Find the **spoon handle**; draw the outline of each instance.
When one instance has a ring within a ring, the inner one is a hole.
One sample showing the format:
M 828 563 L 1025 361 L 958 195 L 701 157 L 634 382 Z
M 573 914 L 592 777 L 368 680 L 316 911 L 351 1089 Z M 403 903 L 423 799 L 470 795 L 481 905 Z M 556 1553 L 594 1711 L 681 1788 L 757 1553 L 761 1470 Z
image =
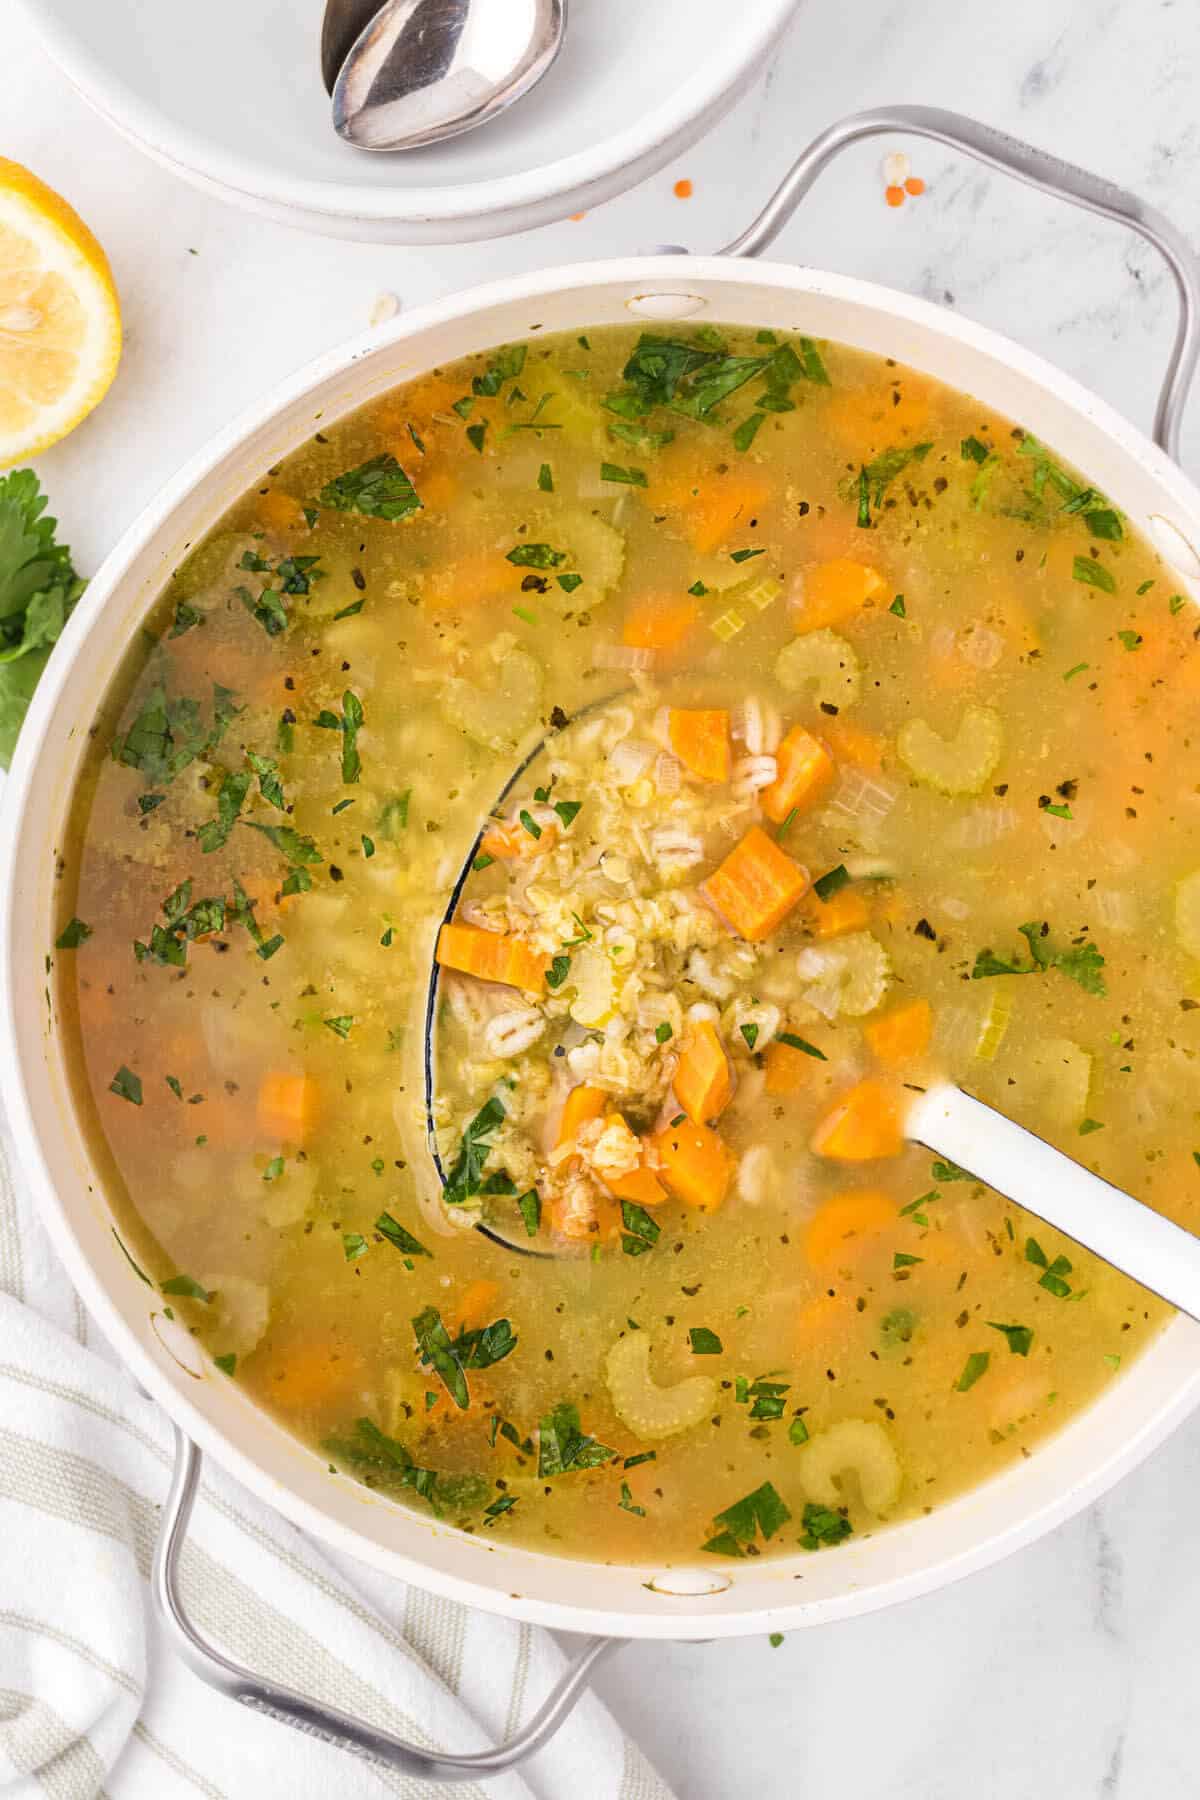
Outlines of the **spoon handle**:
M 923 1094 L 909 1110 L 907 1136 L 954 1163 L 1090 1250 L 1193 1318 L 1200 1319 L 1200 1239 L 1093 1173 L 1028 1130 L 950 1084 L 939 1084 Z

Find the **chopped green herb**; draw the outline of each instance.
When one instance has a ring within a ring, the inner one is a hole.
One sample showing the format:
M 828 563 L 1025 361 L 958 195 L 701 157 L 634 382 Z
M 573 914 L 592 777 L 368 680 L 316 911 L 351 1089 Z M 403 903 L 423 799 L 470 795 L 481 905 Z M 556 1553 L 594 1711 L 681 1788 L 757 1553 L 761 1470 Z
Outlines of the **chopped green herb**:
M 972 1352 L 968 1356 L 963 1369 L 955 1385 L 955 1390 L 959 1392 L 968 1391 L 982 1376 L 987 1370 L 990 1360 L 990 1352 Z
M 615 1453 L 594 1438 L 582 1432 L 579 1411 L 574 1402 L 562 1401 L 538 1422 L 538 1476 L 542 1479 L 555 1477 L 581 1469 L 597 1467 L 610 1459 Z
M 1140 648 L 1143 642 L 1142 635 L 1134 630 L 1126 629 L 1117 631 L 1116 636 L 1127 652 L 1135 651 Z
M 803 1416 L 798 1414 L 790 1423 L 788 1433 L 789 1442 L 797 1446 L 809 1441 L 810 1434 Z
M 464 1370 L 454 1351 L 449 1335 L 437 1309 L 428 1307 L 411 1320 L 422 1365 L 432 1367 L 458 1408 L 465 1411 L 470 1403 L 469 1388 Z
M 822 902 L 826 902 L 850 882 L 851 878 L 844 864 L 839 864 L 813 883 L 813 890 Z
M 730 561 L 736 564 L 740 564 L 765 553 L 765 548 L 744 548 L 731 552 Z
M 779 1034 L 778 1041 L 790 1047 L 798 1050 L 818 1060 L 828 1060 L 824 1052 L 801 1037 L 791 1032 L 784 1032 Z
M 1081 1123 L 1078 1129 L 1080 1135 L 1088 1135 L 1105 1128 L 1103 1122 L 1090 1118 L 1085 1118 Z
M 1033 1340 L 1034 1334 L 1032 1329 L 1023 1325 L 998 1323 L 988 1320 L 989 1327 L 1000 1332 L 1005 1336 L 1010 1352 L 1027 1358 Z
M 1170 596 L 1168 602 L 1169 611 L 1172 616 L 1176 616 L 1186 604 L 1185 597 L 1181 594 L 1175 593 Z M 1139 594 L 1143 592 L 1146 586 L 1153 585 L 1149 583 L 1138 589 Z
M 567 552 L 554 550 L 550 545 L 540 542 L 518 544 L 506 554 L 506 559 L 515 566 L 539 569 L 555 569 L 567 560 Z
M 383 1211 L 375 1221 L 374 1230 L 383 1237 L 405 1256 L 433 1256 L 431 1252 L 391 1215 L 389 1211 Z
M 963 459 L 981 465 L 986 461 L 989 454 L 988 447 L 975 436 L 971 435 L 960 441 L 960 452 Z
M 745 1546 L 752 1544 L 758 1534 L 768 1542 L 793 1516 L 769 1480 L 714 1517 L 713 1524 L 721 1529 L 701 1548 L 709 1553 L 740 1557 L 745 1555 Z
M 660 1044 L 667 1042 L 673 1035 L 672 1027 L 669 1022 L 663 1021 L 655 1029 L 655 1039 Z
M 689 1330 L 689 1341 L 691 1352 L 696 1355 L 718 1355 L 723 1353 L 723 1343 L 717 1334 L 705 1327 L 694 1327 Z
M 161 1293 L 174 1297 L 186 1297 L 208 1305 L 214 1297 L 214 1292 L 205 1289 L 198 1281 L 186 1274 L 179 1274 L 160 1284 Z
M 459 1204 L 479 1193 L 483 1168 L 490 1150 L 490 1138 L 502 1125 L 506 1115 L 502 1102 L 493 1095 L 469 1123 L 464 1131 L 458 1156 L 448 1175 L 444 1195 L 447 1204 Z
M 640 1256 L 654 1247 L 661 1234 L 661 1228 L 644 1207 L 627 1200 L 621 1200 L 621 1208 L 623 1225 L 622 1246 L 624 1253 L 631 1256 Z
M 214 1363 L 217 1368 L 228 1377 L 232 1377 L 235 1372 L 238 1358 L 236 1353 L 232 1352 L 214 1356 Z
M 902 619 L 906 619 L 907 615 L 904 597 L 902 594 L 897 594 L 888 609 L 890 613 Z
M 342 1239 L 345 1262 L 352 1262 L 367 1254 L 369 1247 L 367 1239 L 361 1233 L 343 1233 Z
M 267 1165 L 262 1178 L 264 1182 L 274 1182 L 282 1176 L 285 1166 L 285 1160 L 282 1155 L 278 1154 L 271 1158 Z
M 540 1226 L 541 1214 L 541 1205 L 540 1196 L 534 1187 L 518 1196 L 516 1203 L 526 1229 L 527 1235 L 531 1237 L 536 1236 Z
M 757 1024 L 752 1023 L 740 1026 L 740 1031 L 750 1051 L 754 1051 L 760 1029 Z
M 421 502 L 411 481 L 394 455 L 385 452 L 340 475 L 321 489 L 318 499 L 321 507 L 342 512 L 352 512 L 389 521 L 401 520 L 419 509 Z
M 1073 564 L 1073 577 L 1076 581 L 1096 588 L 1110 594 L 1116 594 L 1116 581 L 1111 571 L 1104 565 L 1089 557 L 1075 556 Z
M 343 1040 L 348 1038 L 355 1021 L 354 1015 L 341 1015 L 323 1018 L 323 1024 L 337 1036 Z
M 799 1540 L 800 1545 L 807 1550 L 816 1551 L 825 1547 L 834 1547 L 852 1534 L 853 1529 L 844 1512 L 808 1502 L 805 1506 L 802 1517 L 803 1534 Z
M 537 485 L 540 491 L 550 493 L 554 491 L 554 486 L 551 468 L 548 463 L 542 463 L 539 470 Z
M 409 818 L 409 809 L 412 789 L 408 789 L 390 799 L 382 807 L 376 829 L 381 837 L 386 841 L 395 843 L 399 841 L 400 833 L 407 829 Z
M 1091 666 L 1084 661 L 1073 666 L 1072 668 L 1065 672 L 1062 678 L 1064 682 L 1069 681 L 1078 674 L 1086 671 Z
M 120 1065 L 109 1085 L 110 1092 L 138 1106 L 143 1105 L 143 1089 L 140 1077 L 124 1065 Z
M 643 487 L 648 485 L 647 476 L 642 469 L 634 467 L 625 467 L 605 461 L 601 463 L 600 472 L 601 479 L 608 482 Z
M 732 435 L 733 447 L 741 454 L 749 450 L 759 429 L 764 421 L 766 415 L 760 411 L 751 414 L 736 427 Z
M 620 1485 L 620 1498 L 618 1503 L 621 1508 L 637 1516 L 645 1517 L 645 1508 L 633 1502 L 632 1493 L 627 1482 L 623 1480 Z
M 92 934 L 92 928 L 77 917 L 72 917 L 55 941 L 55 948 L 59 950 L 73 950 L 79 948 Z
M 1043 921 L 1030 921 L 1018 927 L 1019 933 L 1025 937 L 1031 951 L 1031 960 L 1027 963 L 1004 961 L 994 955 L 990 949 L 978 952 L 971 973 L 972 980 L 1007 974 L 1026 974 L 1056 969 L 1067 976 L 1088 993 L 1104 997 L 1107 991 L 1102 972 L 1106 960 L 1089 940 L 1060 951 L 1053 949 L 1048 940 L 1049 927 Z
M 546 983 L 553 991 L 561 987 L 569 975 L 571 964 L 571 958 L 565 954 L 558 954 L 552 960 L 552 964 L 545 972 Z

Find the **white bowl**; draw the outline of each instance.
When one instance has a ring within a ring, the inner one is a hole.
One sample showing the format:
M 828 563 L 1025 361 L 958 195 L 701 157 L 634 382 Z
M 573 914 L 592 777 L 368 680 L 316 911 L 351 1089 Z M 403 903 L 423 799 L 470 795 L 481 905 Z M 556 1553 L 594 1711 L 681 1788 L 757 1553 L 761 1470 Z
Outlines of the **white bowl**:
M 393 156 L 356 151 L 335 137 L 317 53 L 324 0 L 205 1 L 186 5 L 177 0 L 18 0 L 48 52 L 87 101 L 134 143 L 197 186 L 280 222 L 332 236 L 406 244 L 459 242 L 526 230 L 598 204 L 646 177 L 699 137 L 745 89 L 794 11 L 798 0 L 758 0 L 743 8 L 705 0 L 570 0 L 563 52 L 539 87 L 493 125 L 444 144 Z

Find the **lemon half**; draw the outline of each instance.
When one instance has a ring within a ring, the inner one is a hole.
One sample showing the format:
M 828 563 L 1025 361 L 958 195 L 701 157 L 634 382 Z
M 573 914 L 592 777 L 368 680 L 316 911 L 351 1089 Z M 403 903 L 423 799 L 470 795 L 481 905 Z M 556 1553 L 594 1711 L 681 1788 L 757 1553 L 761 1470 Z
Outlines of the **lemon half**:
M 95 407 L 112 383 L 122 345 L 119 303 L 108 260 L 97 240 L 67 202 L 21 165 L 0 157 L 0 469 L 28 457 L 63 437 Z

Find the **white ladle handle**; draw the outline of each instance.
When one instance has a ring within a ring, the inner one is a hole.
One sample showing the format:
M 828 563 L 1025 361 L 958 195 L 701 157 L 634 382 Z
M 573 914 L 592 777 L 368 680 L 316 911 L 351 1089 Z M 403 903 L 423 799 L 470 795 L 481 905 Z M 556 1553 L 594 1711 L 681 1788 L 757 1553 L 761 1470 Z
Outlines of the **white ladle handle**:
M 909 1110 L 907 1136 L 949 1160 L 1093 1252 L 1193 1318 L 1200 1319 L 1200 1240 L 1136 1199 L 1097 1176 L 1026 1129 L 950 1084 L 941 1084 L 924 1093 Z

